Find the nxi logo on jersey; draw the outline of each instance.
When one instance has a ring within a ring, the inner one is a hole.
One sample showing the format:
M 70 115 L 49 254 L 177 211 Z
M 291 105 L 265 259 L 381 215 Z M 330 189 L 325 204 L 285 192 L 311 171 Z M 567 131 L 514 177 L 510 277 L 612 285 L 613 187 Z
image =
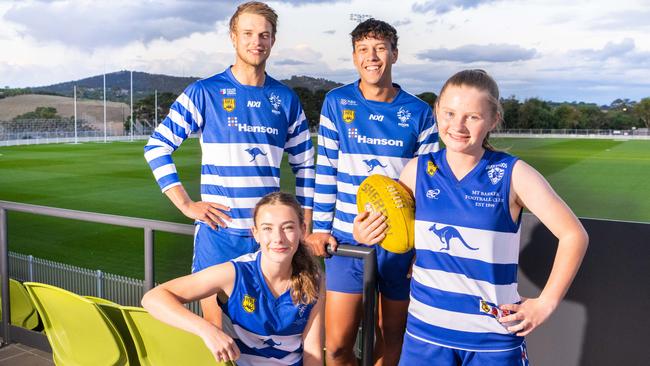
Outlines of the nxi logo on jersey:
M 249 101 L 251 100 L 247 101 L 247 107 L 250 108 L 259 108 L 261 105 L 261 101 Z
M 380 122 L 383 121 L 384 117 L 384 115 L 370 114 L 369 116 L 369 120 L 378 121 Z

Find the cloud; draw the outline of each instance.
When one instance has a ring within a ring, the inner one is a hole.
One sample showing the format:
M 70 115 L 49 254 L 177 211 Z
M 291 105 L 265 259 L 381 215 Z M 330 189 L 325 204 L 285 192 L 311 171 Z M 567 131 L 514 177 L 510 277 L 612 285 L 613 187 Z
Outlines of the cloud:
M 115 46 L 122 45 L 135 41 L 147 42 L 157 39 L 175 40 L 196 32 L 206 32 L 213 29 L 215 22 L 227 18 L 234 11 L 234 5 L 228 1 L 209 2 L 197 0 L 182 3 L 178 2 L 159 3 L 154 6 L 144 2 L 121 2 L 118 6 L 109 2 L 66 1 L 54 2 L 33 2 L 15 5 L 5 13 L 4 19 L 22 25 L 22 33 L 44 42 L 57 41 L 67 45 L 84 49 L 91 49 L 104 46 Z
M 529 60 L 535 57 L 537 53 L 535 49 L 526 49 L 516 45 L 500 44 L 490 44 L 485 46 L 479 45 L 466 45 L 453 49 L 441 48 L 422 51 L 416 54 L 418 58 L 430 61 L 452 61 L 469 63 L 482 61 L 489 62 L 508 62 Z
M 404 19 L 395 21 L 391 23 L 392 26 L 397 27 L 408 25 L 412 23 L 411 19 L 405 18 Z
M 431 1 L 426 1 L 422 3 L 414 3 L 411 8 L 413 12 L 422 13 L 434 12 L 437 14 L 444 14 L 458 8 L 463 9 L 468 9 L 475 8 L 483 4 L 491 3 L 498 0 L 433 0 Z
M 228 20 L 236 8 L 237 3 L 227 0 L 214 0 L 156 1 L 155 5 L 149 2 L 123 0 L 114 2 L 61 0 L 63 1 L 32 1 L 16 3 L 7 10 L 3 18 L 20 26 L 21 33 L 43 42 L 59 42 L 77 48 L 88 50 L 100 47 L 124 45 L 134 41 L 146 43 L 156 39 L 176 40 L 198 32 L 208 32 L 216 29 L 216 22 Z M 325 0 L 311 0 L 309 1 L 280 1 L 296 6 L 323 2 Z
M 308 65 L 311 63 L 293 59 L 282 59 L 280 60 L 276 60 L 270 61 L 275 65 L 280 65 L 282 66 L 287 65 L 291 66 L 302 65 Z
M 590 60 L 606 60 L 612 58 L 622 58 L 634 52 L 635 48 L 635 43 L 633 39 L 629 38 L 624 38 L 620 43 L 608 42 L 603 48 L 599 50 L 588 49 L 573 51 L 574 54 Z

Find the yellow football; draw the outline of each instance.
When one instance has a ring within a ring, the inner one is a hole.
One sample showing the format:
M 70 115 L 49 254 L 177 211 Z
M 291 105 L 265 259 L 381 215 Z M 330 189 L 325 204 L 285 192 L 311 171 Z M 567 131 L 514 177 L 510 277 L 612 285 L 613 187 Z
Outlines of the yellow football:
M 385 237 L 379 244 L 385 249 L 391 252 L 400 254 L 411 250 L 414 246 L 414 226 L 415 216 L 413 199 L 407 190 L 398 182 L 386 176 L 376 174 L 368 177 L 363 181 L 359 187 L 357 194 L 357 204 L 358 212 L 381 212 L 386 218 L 387 227 Z

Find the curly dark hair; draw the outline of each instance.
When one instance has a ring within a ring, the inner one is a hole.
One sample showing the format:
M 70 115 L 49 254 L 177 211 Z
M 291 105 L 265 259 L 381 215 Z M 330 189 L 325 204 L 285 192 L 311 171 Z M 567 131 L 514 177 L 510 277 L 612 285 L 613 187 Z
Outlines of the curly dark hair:
M 389 24 L 383 21 L 372 18 L 370 18 L 358 24 L 350 34 L 352 39 L 352 46 L 354 51 L 355 42 L 356 42 L 366 38 L 374 38 L 384 40 L 389 40 L 391 45 L 392 49 L 397 49 L 398 38 L 396 29 Z

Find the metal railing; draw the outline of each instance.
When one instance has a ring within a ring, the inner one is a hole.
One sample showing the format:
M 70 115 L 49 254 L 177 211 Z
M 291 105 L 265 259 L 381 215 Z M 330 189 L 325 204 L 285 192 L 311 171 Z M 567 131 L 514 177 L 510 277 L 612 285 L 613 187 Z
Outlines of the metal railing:
M 194 235 L 194 229 L 192 225 L 113 215 L 57 208 L 19 203 L 0 200 L 0 269 L 2 296 L 2 324 L 3 345 L 12 343 L 13 338 L 29 346 L 47 350 L 49 346 L 46 338 L 43 334 L 21 328 L 10 324 L 9 264 L 7 226 L 7 211 L 12 211 L 120 226 L 143 229 L 144 237 L 144 292 L 154 287 L 154 231 L 160 231 L 179 234 Z M 347 245 L 339 245 L 335 253 L 328 245 L 327 251 L 331 255 L 354 257 L 364 259 L 363 300 L 364 313 L 362 321 L 361 343 L 362 365 L 374 365 L 373 351 L 374 335 L 376 272 L 377 267 L 375 249 L 371 247 L 362 247 Z

